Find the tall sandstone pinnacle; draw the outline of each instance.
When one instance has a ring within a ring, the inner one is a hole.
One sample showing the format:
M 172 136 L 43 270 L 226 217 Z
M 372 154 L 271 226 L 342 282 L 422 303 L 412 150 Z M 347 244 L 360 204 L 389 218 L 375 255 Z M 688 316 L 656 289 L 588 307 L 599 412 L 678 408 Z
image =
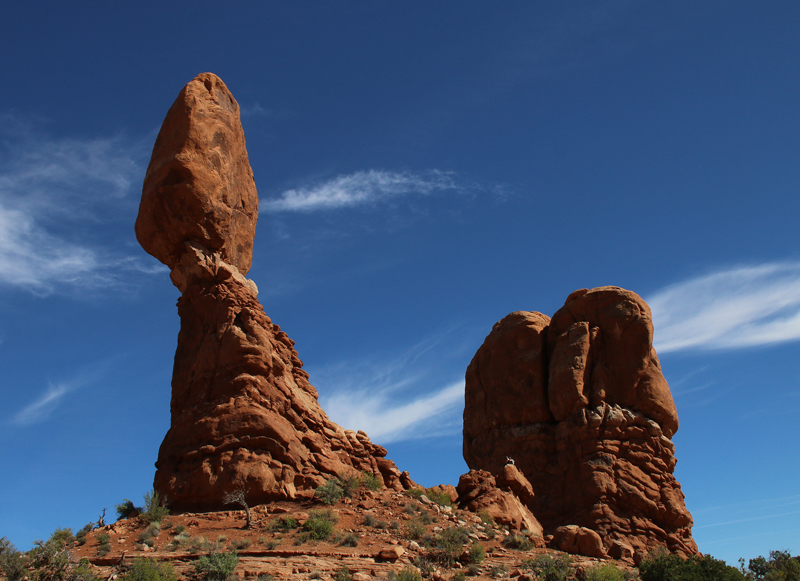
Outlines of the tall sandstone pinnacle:
M 330 476 L 367 471 L 379 477 L 385 485 L 399 490 L 413 483 L 386 457 L 386 449 L 372 443 L 365 433 L 345 430 L 326 417 L 290 338 L 271 322 L 257 299 L 257 286 L 245 277 L 250 267 L 258 210 L 258 197 L 247 153 L 238 104 L 220 78 L 205 72 L 186 85 L 168 112 L 158 135 L 144 182 L 142 197 L 135 227 L 137 238 L 145 250 L 169 267 L 171 279 L 182 294 L 177 303 L 181 324 L 172 379 L 171 426 L 159 450 L 154 487 L 176 511 L 221 510 L 225 493 L 244 486 L 250 504 L 309 495 Z
M 691 534 L 692 518 L 686 508 L 680 485 L 672 474 L 676 463 L 672 438 L 679 426 L 676 408 L 652 343 L 653 329 L 650 308 L 637 294 L 615 286 L 575 291 L 552 319 L 538 312 L 513 312 L 495 325 L 467 368 L 463 436 L 464 458 L 470 468 L 498 472 L 510 457 L 530 482 L 535 493 L 528 505 L 547 533 L 559 536 L 579 526 L 599 533 L 608 555 L 615 557 L 637 552 L 641 555 L 659 545 L 684 556 L 698 552 Z

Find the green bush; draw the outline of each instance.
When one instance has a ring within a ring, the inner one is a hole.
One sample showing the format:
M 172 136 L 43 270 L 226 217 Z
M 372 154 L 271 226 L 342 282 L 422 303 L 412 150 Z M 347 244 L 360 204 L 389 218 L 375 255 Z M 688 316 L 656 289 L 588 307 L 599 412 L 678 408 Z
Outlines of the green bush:
M 380 478 L 376 475 L 370 472 L 366 471 L 361 471 L 360 482 L 361 486 L 373 491 L 376 491 L 382 488 L 382 483 Z
M 50 542 L 54 543 L 58 546 L 62 548 L 67 547 L 72 544 L 75 539 L 72 533 L 72 528 L 66 528 L 64 529 L 56 529 L 50 538 Z
M 428 489 L 425 494 L 432 501 L 442 506 L 448 507 L 452 505 L 452 501 L 448 493 L 443 491 L 439 492 Z
M 623 570 L 621 570 L 611 563 L 604 563 L 593 567 L 589 570 L 586 576 L 586 581 L 627 581 L 628 578 Z
M 677 555 L 664 551 L 653 552 L 638 565 L 642 581 L 680 581 L 684 580 L 699 581 L 744 581 L 747 577 L 740 571 L 709 555 L 695 556 L 684 559 Z
M 769 561 L 762 556 L 750 560 L 746 577 L 746 579 L 756 581 L 800 581 L 800 557 L 792 557 L 789 552 L 781 551 L 771 551 Z M 742 572 L 744 573 L 743 559 L 739 559 L 742 564 Z
M 407 490 L 404 492 L 413 498 L 418 500 L 424 493 L 425 495 L 425 490 L 418 488 L 412 488 Z
M 141 516 L 146 522 L 151 523 L 159 522 L 165 517 L 169 515 L 169 511 L 167 507 L 166 499 L 161 498 L 159 494 L 154 490 L 152 490 L 144 495 L 144 505 Z
M 445 567 L 452 567 L 462 551 L 463 547 L 469 540 L 469 532 L 464 527 L 450 527 L 443 530 L 431 539 L 431 547 L 434 551 L 433 558 Z
M 315 540 L 324 540 L 329 538 L 333 531 L 335 522 L 338 520 L 335 514 L 329 509 L 326 511 L 311 511 L 308 518 L 303 524 L 303 529 L 307 533 L 306 537 Z
M 503 545 L 508 548 L 521 551 L 529 551 L 535 546 L 527 537 L 516 533 L 511 533 L 503 541 Z
M 342 491 L 343 496 L 348 497 L 352 497 L 357 491 L 360 485 L 360 481 L 359 477 L 352 475 L 348 476 L 341 472 L 338 477 L 338 483 Z
M 173 567 L 169 562 L 159 562 L 154 559 L 142 558 L 136 558 L 130 568 L 120 576 L 123 581 L 177 581 L 177 577 Z
M 535 578 L 544 581 L 566 581 L 569 577 L 572 562 L 571 558 L 565 555 L 560 555 L 555 558 L 549 555 L 539 555 L 533 558 L 523 561 L 522 568 L 531 572 Z
M 476 543 L 471 546 L 468 554 L 470 563 L 480 564 L 485 559 L 486 553 L 484 547 L 481 545 Z
M 348 533 L 342 540 L 340 544 L 343 546 L 354 547 L 358 547 L 359 536 L 354 533 Z
M 405 537 L 412 540 L 418 540 L 425 534 L 426 530 L 425 526 L 421 520 L 417 518 L 413 518 L 406 526 L 405 531 Z
M 206 581 L 227 581 L 232 574 L 238 563 L 239 559 L 235 552 L 217 552 L 202 556 L 195 562 L 194 567 L 195 571 L 200 578 Z
M 353 577 L 350 573 L 349 569 L 347 565 L 343 565 L 338 571 L 334 573 L 333 578 L 334 581 L 353 581 Z
M 319 498 L 324 504 L 329 505 L 333 504 L 341 499 L 344 495 L 344 491 L 338 479 L 333 478 L 328 480 L 325 484 L 318 487 L 315 491 L 315 496 Z
M 235 539 L 230 542 L 230 546 L 235 550 L 243 550 L 249 548 L 252 542 L 250 539 L 245 538 L 243 539 Z
M 286 532 L 298 528 L 299 525 L 297 520 L 293 517 L 289 516 L 283 516 L 272 520 L 268 525 L 268 529 L 273 532 L 277 531 Z
M 32 581 L 90 581 L 95 579 L 87 561 L 83 560 L 77 565 L 71 564 L 69 551 L 60 543 L 51 539 L 46 542 L 39 540 L 34 543 L 34 547 L 27 553 L 29 564 L 33 569 L 33 573 L 26 576 Z
M 25 563 L 23 556 L 5 536 L 0 539 L 0 574 L 9 581 L 22 581 L 26 574 Z
M 118 520 L 128 518 L 128 516 L 138 510 L 134 505 L 132 501 L 128 499 L 123 499 L 122 503 L 115 505 L 118 517 Z
M 422 581 L 422 577 L 419 572 L 411 568 L 406 568 L 398 572 L 390 572 L 389 577 L 389 581 Z

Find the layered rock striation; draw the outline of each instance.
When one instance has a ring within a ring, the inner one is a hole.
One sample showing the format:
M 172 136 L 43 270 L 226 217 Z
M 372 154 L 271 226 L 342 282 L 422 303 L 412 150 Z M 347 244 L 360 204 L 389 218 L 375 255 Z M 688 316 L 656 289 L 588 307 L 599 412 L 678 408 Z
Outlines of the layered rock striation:
M 659 545 L 686 556 L 698 552 L 691 534 L 692 518 L 685 506 L 683 493 L 673 473 L 676 462 L 672 438 L 679 426 L 675 405 L 652 344 L 653 330 L 650 308 L 637 294 L 614 286 L 573 292 L 552 319 L 538 312 L 515 312 L 496 323 L 467 369 L 463 437 L 464 458 L 470 468 L 497 473 L 510 457 L 529 480 L 535 494 L 527 504 L 548 534 L 556 534 L 558 544 L 574 548 L 594 543 L 588 531 L 598 533 L 609 556 L 643 554 Z
M 181 92 L 162 123 L 145 179 L 135 234 L 144 249 L 169 267 L 172 281 L 182 294 L 177 303 L 181 322 L 172 381 L 171 426 L 159 450 L 154 487 L 176 511 L 222 510 L 224 493 L 243 487 L 251 504 L 309 495 L 329 477 L 366 470 L 379 477 L 385 485 L 398 490 L 413 484 L 407 474 L 401 474 L 382 447 L 372 443 L 365 433 L 345 430 L 326 417 L 290 338 L 268 318 L 258 300 L 256 285 L 245 277 L 250 267 L 258 209 L 258 199 L 236 100 L 219 77 L 206 72 L 193 79 Z

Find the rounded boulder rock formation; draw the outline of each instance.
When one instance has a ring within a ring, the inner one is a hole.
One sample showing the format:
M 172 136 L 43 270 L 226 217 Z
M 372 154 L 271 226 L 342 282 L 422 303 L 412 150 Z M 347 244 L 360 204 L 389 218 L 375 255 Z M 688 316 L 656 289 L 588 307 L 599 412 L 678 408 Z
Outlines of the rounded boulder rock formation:
M 648 305 L 635 293 L 613 286 L 573 292 L 552 319 L 540 313 L 519 311 L 509 315 L 496 324 L 466 370 L 463 442 L 464 458 L 470 468 L 497 474 L 511 459 L 531 483 L 535 495 L 526 503 L 549 535 L 564 527 L 593 530 L 603 540 L 605 552 L 623 545 L 641 553 L 661 545 L 683 556 L 698 552 L 691 535 L 692 519 L 673 473 L 676 461 L 671 439 L 679 427 L 676 408 L 653 346 L 652 317 Z

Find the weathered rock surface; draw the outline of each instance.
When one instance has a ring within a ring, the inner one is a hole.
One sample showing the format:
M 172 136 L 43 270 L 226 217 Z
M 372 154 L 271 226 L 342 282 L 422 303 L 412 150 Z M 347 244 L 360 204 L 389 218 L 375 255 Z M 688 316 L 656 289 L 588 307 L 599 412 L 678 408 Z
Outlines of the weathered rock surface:
M 527 494 L 531 491 L 531 487 L 523 475 L 516 471 L 510 474 L 511 479 L 505 479 L 501 473 L 500 482 L 486 470 L 471 470 L 462 475 L 456 488 L 458 493 L 458 504 L 460 508 L 477 514 L 484 511 L 489 514 L 496 523 L 517 530 L 527 530 L 532 539 L 541 541 L 538 546 L 544 546 L 542 527 L 536 518 L 527 507 L 523 500 L 514 492 L 512 485 Z M 509 486 L 504 489 L 503 484 Z
M 514 312 L 496 324 L 467 369 L 464 420 L 464 456 L 469 468 L 499 472 L 510 456 L 531 482 L 535 496 L 526 503 L 549 535 L 566 526 L 583 527 L 599 534 L 606 552 L 625 553 L 623 546 L 642 553 L 658 545 L 666 545 L 671 551 L 686 555 L 698 552 L 691 535 L 692 518 L 685 506 L 683 494 L 673 474 L 676 461 L 671 438 L 678 428 L 677 412 L 652 343 L 653 331 L 650 309 L 638 295 L 613 286 L 573 292 L 552 319 L 538 312 Z
M 271 321 L 258 301 L 256 285 L 244 276 L 250 266 L 257 213 L 257 195 L 246 151 L 237 102 L 219 78 L 209 73 L 199 75 L 183 89 L 167 115 L 157 139 L 145 182 L 135 231 L 144 248 L 171 268 L 171 280 L 183 292 L 177 304 L 181 323 L 172 381 L 171 426 L 159 450 L 154 486 L 175 511 L 223 509 L 223 493 L 244 486 L 250 504 L 307 496 L 329 477 L 366 470 L 379 477 L 385 485 L 402 491 L 403 483 L 414 484 L 386 457 L 386 449 L 372 443 L 364 432 L 346 431 L 326 417 L 290 338 Z
M 212 253 L 218 253 L 223 261 L 233 265 L 244 275 L 249 271 L 258 212 L 258 197 L 247 153 L 238 104 L 221 79 L 211 73 L 203 73 L 186 85 L 168 112 L 156 141 L 145 179 L 139 213 L 135 227 L 137 238 L 145 250 L 172 269 L 180 262 L 188 243 L 194 242 Z

